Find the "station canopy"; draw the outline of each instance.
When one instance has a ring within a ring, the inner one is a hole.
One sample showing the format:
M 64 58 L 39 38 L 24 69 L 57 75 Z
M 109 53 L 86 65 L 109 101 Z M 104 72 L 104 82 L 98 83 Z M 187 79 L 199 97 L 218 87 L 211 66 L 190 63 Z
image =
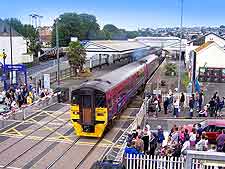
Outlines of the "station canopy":
M 142 43 L 133 41 L 119 40 L 97 40 L 95 41 L 87 41 L 84 46 L 87 52 L 91 52 L 105 54 L 126 54 L 131 53 L 137 51 L 135 50 L 147 49 L 150 47 Z

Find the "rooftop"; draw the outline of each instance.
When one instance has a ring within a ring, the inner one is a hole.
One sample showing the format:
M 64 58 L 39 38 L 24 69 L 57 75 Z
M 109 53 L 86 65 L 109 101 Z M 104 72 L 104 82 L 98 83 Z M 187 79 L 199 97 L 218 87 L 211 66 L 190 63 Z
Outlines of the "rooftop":
M 105 50 L 103 51 L 107 50 L 109 52 L 122 52 L 126 51 L 140 49 L 145 48 L 149 47 L 148 46 L 142 43 L 134 41 L 118 40 L 98 40 L 94 41 L 90 41 L 87 43 L 86 43 L 85 47 L 87 51 L 91 51 L 96 50 L 94 51 Z
M 196 53 L 197 51 L 197 53 L 206 48 L 213 43 L 215 42 L 213 41 L 209 41 L 205 43 L 194 50 Z

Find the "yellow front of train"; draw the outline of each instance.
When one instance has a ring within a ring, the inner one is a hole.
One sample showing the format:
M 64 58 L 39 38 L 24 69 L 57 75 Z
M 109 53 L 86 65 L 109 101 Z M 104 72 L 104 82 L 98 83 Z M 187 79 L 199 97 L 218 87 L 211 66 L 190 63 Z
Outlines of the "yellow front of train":
M 102 92 L 94 89 L 86 88 L 82 89 L 79 89 L 72 91 L 71 96 L 71 120 L 75 130 L 76 135 L 78 136 L 97 137 L 101 137 L 107 125 L 108 119 L 108 114 L 106 104 L 105 94 Z

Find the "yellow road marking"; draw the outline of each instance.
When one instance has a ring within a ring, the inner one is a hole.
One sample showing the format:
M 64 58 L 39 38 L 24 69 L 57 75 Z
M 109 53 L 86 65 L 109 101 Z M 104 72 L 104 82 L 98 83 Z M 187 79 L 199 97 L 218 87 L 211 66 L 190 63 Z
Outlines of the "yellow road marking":
M 56 118 L 58 116 L 51 115 L 53 114 L 46 112 L 48 111 L 44 111 L 44 113 L 52 117 Z M 57 118 L 57 120 L 59 120 L 63 122 L 68 121 L 60 118 Z
M 20 123 L 10 128 L 3 132 L 1 133 L 6 133 L 12 129 L 13 129 L 25 123 L 25 122 L 29 122 L 31 120 L 29 119 L 24 121 L 23 121 Z M 31 119 L 33 119 L 33 118 L 38 116 L 42 114 L 43 112 L 40 113 L 32 117 Z
M 62 137 L 66 140 L 71 141 L 73 140 L 71 140 L 65 136 L 60 133 L 56 131 L 55 134 L 59 135 L 59 137 Z M 47 126 L 44 126 L 44 128 L 48 129 L 50 131 L 54 131 L 56 129 L 53 129 Z M 31 120 L 36 121 L 37 124 L 39 124 L 39 122 L 33 119 Z
M 101 139 L 104 141 L 105 141 L 110 144 L 113 144 L 112 141 L 105 139 Z

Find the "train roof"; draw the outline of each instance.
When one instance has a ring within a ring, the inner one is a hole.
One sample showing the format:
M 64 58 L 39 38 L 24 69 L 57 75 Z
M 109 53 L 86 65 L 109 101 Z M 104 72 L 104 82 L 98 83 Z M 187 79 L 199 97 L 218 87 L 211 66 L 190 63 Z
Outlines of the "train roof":
M 154 54 L 151 54 L 139 60 L 126 65 L 102 76 L 96 79 L 89 81 L 86 82 L 82 84 L 81 85 L 79 88 L 89 87 L 90 88 L 94 88 L 99 90 L 105 92 L 111 88 L 115 86 L 119 83 L 126 79 L 136 72 L 141 68 L 142 68 L 144 64 L 146 64 L 150 63 L 157 58 L 158 58 L 158 56 Z

